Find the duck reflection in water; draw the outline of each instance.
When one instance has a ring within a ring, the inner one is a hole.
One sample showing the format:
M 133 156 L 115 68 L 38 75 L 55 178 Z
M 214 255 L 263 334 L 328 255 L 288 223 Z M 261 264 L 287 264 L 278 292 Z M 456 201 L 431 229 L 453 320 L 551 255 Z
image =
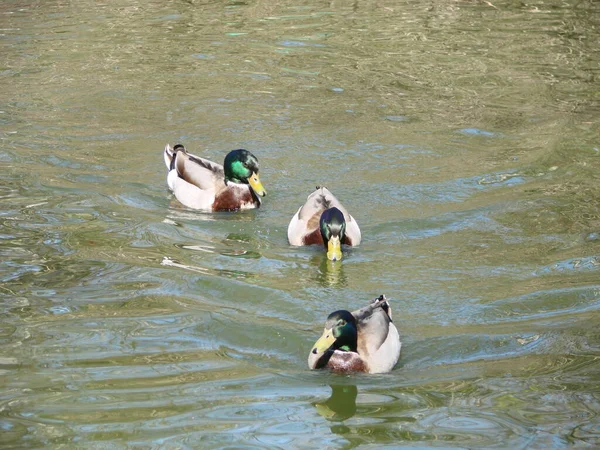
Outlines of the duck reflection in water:
M 356 412 L 357 387 L 354 385 L 330 385 L 332 392 L 330 397 L 325 402 L 316 402 L 312 403 L 320 415 L 326 419 L 332 421 L 343 421 L 354 416 Z
M 343 264 L 329 259 L 324 255 L 319 255 L 311 258 L 311 264 L 315 266 L 319 264 L 315 277 L 318 283 L 323 287 L 346 287 L 347 283 L 347 279 L 344 273 Z

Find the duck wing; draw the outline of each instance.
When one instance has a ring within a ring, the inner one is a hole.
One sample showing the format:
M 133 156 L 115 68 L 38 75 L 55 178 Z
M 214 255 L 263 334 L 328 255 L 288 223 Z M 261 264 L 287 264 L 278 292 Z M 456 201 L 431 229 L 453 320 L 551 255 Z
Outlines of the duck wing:
M 362 355 L 368 360 L 368 356 L 376 353 L 387 339 L 390 329 L 390 324 L 392 324 L 390 307 L 385 296 L 381 296 L 365 307 L 351 313 L 356 318 L 358 339 L 357 343 L 358 353 Z
M 165 148 L 164 156 L 165 162 L 168 166 L 170 171 L 176 170 L 178 177 L 195 186 L 203 190 L 214 190 L 221 189 L 224 185 L 224 170 L 222 165 L 213 162 L 207 159 L 188 153 L 182 145 L 178 144 L 172 149 L 168 144 Z
M 391 308 L 384 295 L 376 299 L 371 304 L 352 313 L 357 320 L 357 332 L 358 336 L 357 347 L 358 353 L 364 358 L 368 365 L 370 373 L 382 373 L 391 371 L 396 364 L 400 356 L 401 344 L 399 333 L 391 318 Z

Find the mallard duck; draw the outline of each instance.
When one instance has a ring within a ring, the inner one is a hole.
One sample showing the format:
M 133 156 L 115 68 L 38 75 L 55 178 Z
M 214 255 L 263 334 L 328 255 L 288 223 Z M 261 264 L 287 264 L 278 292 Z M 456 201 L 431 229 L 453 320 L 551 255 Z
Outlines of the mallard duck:
M 328 368 L 338 372 L 353 372 L 382 373 L 391 371 L 400 357 L 401 344 L 398 332 L 392 320 L 391 308 L 385 296 L 381 295 L 364 308 L 351 312 L 344 310 L 335 311 L 328 316 L 323 333 L 310 352 L 308 359 L 309 368 L 314 369 Z
M 169 170 L 167 180 L 168 185 L 178 200 L 184 205 L 190 208 L 211 211 L 230 211 L 242 209 L 259 208 L 261 203 L 260 197 L 267 195 L 258 176 L 259 166 L 257 158 L 249 151 L 242 149 L 233 150 L 226 155 L 223 166 L 187 152 L 183 145 L 177 144 L 172 148 L 167 144 L 164 150 L 164 158 L 166 166 Z
M 304 205 L 300 207 L 289 223 L 288 230 L 288 239 L 290 244 L 297 246 L 316 244 L 324 245 L 327 250 L 327 257 L 331 260 L 342 260 L 342 251 L 341 244 L 352 246 L 360 245 L 361 233 L 356 221 L 326 187 L 317 186 L 316 190 L 309 195 Z

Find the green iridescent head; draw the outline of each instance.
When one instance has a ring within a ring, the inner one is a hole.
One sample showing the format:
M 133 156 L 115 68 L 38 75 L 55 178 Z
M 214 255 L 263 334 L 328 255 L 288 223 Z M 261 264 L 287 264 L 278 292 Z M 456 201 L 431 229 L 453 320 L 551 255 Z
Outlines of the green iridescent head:
M 341 245 L 345 238 L 346 223 L 342 212 L 338 208 L 332 207 L 323 212 L 320 218 L 320 230 L 323 241 L 327 249 L 327 255 L 328 259 L 336 261 L 342 259 Z
M 239 149 L 230 151 L 225 158 L 224 167 L 225 183 L 232 182 L 236 183 L 249 184 L 256 194 L 260 196 L 265 196 L 266 192 L 259 178 L 259 164 L 257 158 L 250 152 L 244 149 Z
M 323 334 L 313 347 L 313 354 L 322 354 L 329 350 L 334 350 L 338 349 L 346 351 L 357 352 L 357 336 L 356 319 L 349 311 L 343 310 L 339 310 L 332 313 L 328 316 Z

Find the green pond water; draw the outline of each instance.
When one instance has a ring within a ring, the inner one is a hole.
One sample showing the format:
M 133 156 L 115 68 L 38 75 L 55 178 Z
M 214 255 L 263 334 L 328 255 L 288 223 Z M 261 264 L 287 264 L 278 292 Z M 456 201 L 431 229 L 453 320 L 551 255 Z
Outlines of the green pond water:
M 600 2 L 588 0 L 392 1 L 13 1 L 0 3 L 0 448 L 342 449 L 447 448 L 567 449 L 600 447 Z M 389 297 L 403 343 L 402 357 L 392 373 L 343 375 L 308 370 L 306 359 L 331 310 L 358 308 L 382 293 Z M 238 213 L 203 213 L 183 208 L 167 189 L 163 146 L 180 142 L 193 152 L 220 163 L 229 149 L 245 147 L 258 157 L 267 194 L 260 209 Z M 290 248 L 286 235 L 288 221 L 317 184 L 329 186 L 360 224 L 364 240 L 338 263 L 328 262 L 321 248 Z

